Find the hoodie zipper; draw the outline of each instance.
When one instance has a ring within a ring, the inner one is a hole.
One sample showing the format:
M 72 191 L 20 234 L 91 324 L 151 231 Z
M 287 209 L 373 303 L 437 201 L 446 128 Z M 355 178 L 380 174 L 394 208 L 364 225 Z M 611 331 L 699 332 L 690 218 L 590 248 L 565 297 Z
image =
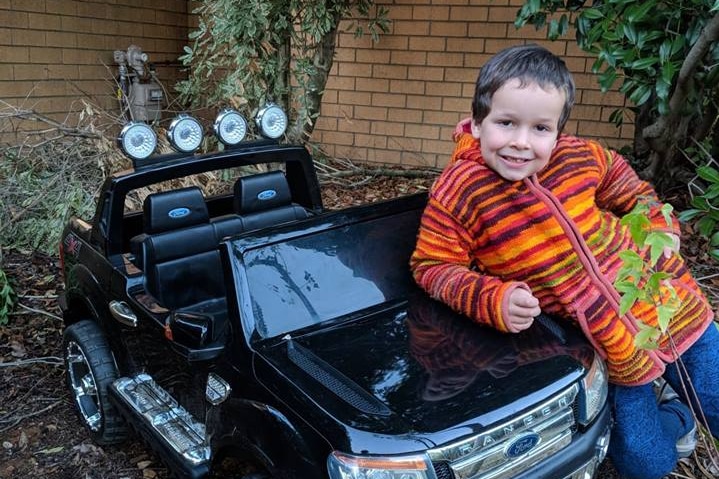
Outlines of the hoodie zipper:
M 628 312 L 626 318 L 619 313 L 619 294 L 600 269 L 592 253 L 578 229 L 564 209 L 561 203 L 550 190 L 543 187 L 539 182 L 535 174 L 523 181 L 528 187 L 548 208 L 568 237 L 580 261 L 589 275 L 593 283 L 605 297 L 621 321 L 634 336 L 638 330 L 635 324 L 636 319 Z

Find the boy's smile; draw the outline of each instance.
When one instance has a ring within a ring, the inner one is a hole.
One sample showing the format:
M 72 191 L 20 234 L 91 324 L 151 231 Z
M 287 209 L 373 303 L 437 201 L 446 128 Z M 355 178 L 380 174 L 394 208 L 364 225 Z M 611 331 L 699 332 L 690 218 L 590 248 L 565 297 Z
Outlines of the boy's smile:
M 487 165 L 505 179 L 512 181 L 519 181 L 536 173 L 547 165 L 559 133 L 558 124 L 565 102 L 565 92 L 550 86 L 546 90 L 534 82 L 523 86 L 517 78 L 506 83 L 496 91 L 492 97 L 490 112 L 479 124 L 472 122 L 472 134 L 480 143 L 482 155 Z

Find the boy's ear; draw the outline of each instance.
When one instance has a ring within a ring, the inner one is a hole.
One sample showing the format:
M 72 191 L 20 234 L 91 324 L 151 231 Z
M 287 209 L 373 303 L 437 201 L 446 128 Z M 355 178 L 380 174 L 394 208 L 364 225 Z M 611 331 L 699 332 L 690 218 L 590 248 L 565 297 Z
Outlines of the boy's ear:
M 472 119 L 471 124 L 471 131 L 472 135 L 475 139 L 479 139 L 480 137 L 481 129 L 481 125 L 477 123 L 474 119 Z

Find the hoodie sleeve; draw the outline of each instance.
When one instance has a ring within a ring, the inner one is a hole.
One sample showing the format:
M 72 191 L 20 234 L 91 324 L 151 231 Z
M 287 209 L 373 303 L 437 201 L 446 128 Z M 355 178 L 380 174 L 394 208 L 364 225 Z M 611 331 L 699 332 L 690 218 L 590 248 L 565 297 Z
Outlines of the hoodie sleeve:
M 662 231 L 679 235 L 680 231 L 678 220 L 672 215 L 672 225 L 668 226 L 661 211 L 663 204 L 650 184 L 640 179 L 623 156 L 612 150 L 608 150 L 593 142 L 589 142 L 590 146 L 599 161 L 603 173 L 596 194 L 597 205 L 601 208 L 612 212 L 621 217 L 631 211 L 638 202 L 644 202 L 649 208 L 649 217 L 654 231 Z
M 472 264 L 470 252 L 472 239 L 466 230 L 455 218 L 434 196 L 431 196 L 422 218 L 416 248 L 410 260 L 410 265 L 416 282 L 433 297 L 447 304 L 453 309 L 466 315 L 479 323 L 491 326 L 503 332 L 517 332 L 504 323 L 504 313 L 507 309 L 509 294 L 516 288 L 530 289 L 524 283 L 514 282 L 504 282 L 495 277 L 483 274 L 470 268 Z

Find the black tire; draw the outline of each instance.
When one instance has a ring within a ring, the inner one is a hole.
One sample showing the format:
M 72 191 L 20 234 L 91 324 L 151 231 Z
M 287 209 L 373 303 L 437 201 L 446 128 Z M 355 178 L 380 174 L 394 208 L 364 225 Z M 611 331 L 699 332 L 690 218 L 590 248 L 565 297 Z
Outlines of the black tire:
M 118 444 L 128 436 L 128 428 L 125 421 L 108 399 L 108 387 L 119 375 L 109 346 L 102 331 L 94 321 L 82 320 L 67 327 L 63 335 L 63 354 L 66 370 L 66 383 L 79 418 L 88 430 L 94 442 L 100 445 Z

